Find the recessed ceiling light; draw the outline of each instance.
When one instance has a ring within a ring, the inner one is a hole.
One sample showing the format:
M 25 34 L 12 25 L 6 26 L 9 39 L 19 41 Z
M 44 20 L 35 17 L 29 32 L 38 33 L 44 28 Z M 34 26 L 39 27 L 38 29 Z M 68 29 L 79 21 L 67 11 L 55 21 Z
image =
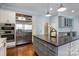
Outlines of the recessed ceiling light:
M 52 8 L 50 8 L 50 11 L 54 9 Z
M 74 11 L 76 10 L 72 10 L 72 13 L 76 12 Z

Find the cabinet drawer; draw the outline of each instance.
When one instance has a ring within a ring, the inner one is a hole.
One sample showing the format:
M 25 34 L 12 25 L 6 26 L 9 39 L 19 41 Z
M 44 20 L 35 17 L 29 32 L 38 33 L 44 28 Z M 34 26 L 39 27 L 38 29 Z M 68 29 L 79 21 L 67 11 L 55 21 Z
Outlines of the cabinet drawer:
M 57 54 L 49 50 L 48 52 L 48 56 L 57 56 Z
M 57 54 L 58 54 L 58 47 L 56 47 L 50 44 L 49 45 L 48 43 L 47 48 Z
M 14 42 L 11 42 L 7 43 L 7 48 L 11 47 L 15 47 L 16 45 L 16 43 Z

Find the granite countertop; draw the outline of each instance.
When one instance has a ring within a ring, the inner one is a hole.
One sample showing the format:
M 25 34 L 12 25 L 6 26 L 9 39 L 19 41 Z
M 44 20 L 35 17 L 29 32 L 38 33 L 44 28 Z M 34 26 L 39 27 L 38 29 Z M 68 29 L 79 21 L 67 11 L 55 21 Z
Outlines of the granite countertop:
M 62 46 L 63 45 L 71 42 L 79 39 L 77 35 L 77 38 L 74 39 L 69 41 L 70 42 L 66 42 L 62 44 L 58 44 L 57 46 L 57 42 L 55 45 L 53 42 L 51 42 L 47 35 L 32 35 L 34 36 L 38 38 L 39 38 L 39 39 L 44 41 L 57 47 L 60 46 Z
M 50 40 L 50 38 L 46 35 L 32 35 L 35 37 L 40 39 L 41 40 L 53 45 L 53 46 L 58 47 L 57 45 L 53 44 Z
M 0 38 L 0 43 L 1 43 L 5 40 L 7 39 L 5 38 Z

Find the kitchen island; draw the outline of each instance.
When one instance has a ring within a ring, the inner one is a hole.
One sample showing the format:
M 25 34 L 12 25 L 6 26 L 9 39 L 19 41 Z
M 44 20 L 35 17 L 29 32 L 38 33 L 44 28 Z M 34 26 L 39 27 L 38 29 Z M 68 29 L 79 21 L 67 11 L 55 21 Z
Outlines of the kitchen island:
M 79 38 L 73 40 L 69 40 L 69 42 L 64 42 L 66 43 L 61 44 L 61 41 L 60 44 L 57 44 L 58 42 L 55 44 L 53 44 L 53 43 L 47 36 L 43 35 L 34 35 L 33 38 L 33 47 L 36 53 L 40 56 L 79 56 L 79 39 L 78 41 Z

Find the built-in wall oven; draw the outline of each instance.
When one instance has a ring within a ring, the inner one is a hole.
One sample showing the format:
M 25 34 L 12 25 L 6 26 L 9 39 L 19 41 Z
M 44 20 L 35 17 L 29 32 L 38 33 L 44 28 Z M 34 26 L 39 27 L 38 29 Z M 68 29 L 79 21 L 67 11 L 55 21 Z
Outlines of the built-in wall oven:
M 15 35 L 15 24 L 5 23 L 0 23 L 0 37 L 4 38 L 5 36 L 7 38 L 7 42 L 11 42 L 14 41 L 15 37 L 14 33 Z

